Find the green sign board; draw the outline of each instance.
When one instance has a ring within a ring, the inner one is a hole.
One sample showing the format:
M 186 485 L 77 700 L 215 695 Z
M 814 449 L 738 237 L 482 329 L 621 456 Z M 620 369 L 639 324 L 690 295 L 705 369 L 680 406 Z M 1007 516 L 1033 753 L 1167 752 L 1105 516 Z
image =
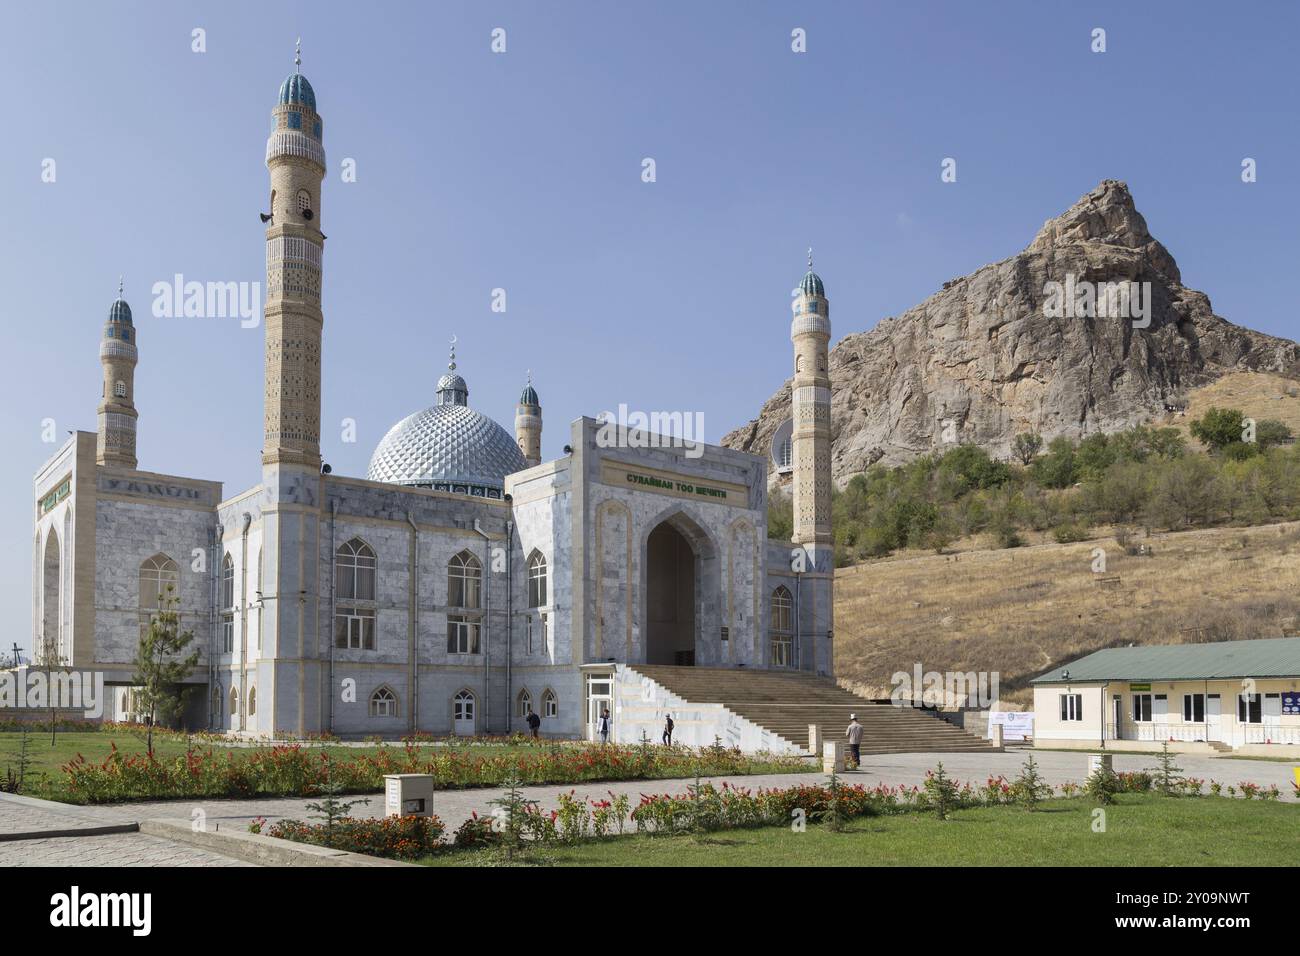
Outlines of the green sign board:
M 44 515 L 54 508 L 70 494 L 70 479 L 65 479 L 58 487 L 41 499 L 39 505 L 41 514 Z
M 1130 683 L 1130 690 L 1135 692 L 1144 691 L 1151 691 L 1151 684 L 1149 683 Z

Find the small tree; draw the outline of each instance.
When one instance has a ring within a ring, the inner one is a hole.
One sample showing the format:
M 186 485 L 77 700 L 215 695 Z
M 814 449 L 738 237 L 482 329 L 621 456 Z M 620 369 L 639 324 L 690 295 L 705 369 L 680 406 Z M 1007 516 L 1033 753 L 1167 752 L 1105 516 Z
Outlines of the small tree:
M 333 847 L 335 842 L 334 836 L 336 824 L 342 819 L 349 817 L 353 806 L 371 803 L 370 798 L 361 798 L 345 802 L 337 798 L 343 793 L 343 785 L 334 781 L 332 776 L 331 767 L 327 758 L 326 763 L 326 780 L 318 787 L 324 798 L 320 801 L 306 804 L 306 809 L 312 811 L 311 817 L 324 821 L 326 846 Z
M 1029 810 L 1034 810 L 1039 802 L 1051 793 L 1051 789 L 1043 779 L 1032 756 L 1029 755 L 1013 785 L 1013 792 L 1017 801 L 1025 808 Z
M 935 770 L 928 773 L 924 786 L 924 791 L 930 805 L 934 808 L 937 818 L 941 820 L 946 820 L 954 806 L 957 794 L 957 784 L 947 776 L 940 761 Z
M 40 664 L 44 667 L 46 674 L 46 694 L 49 716 L 51 746 L 55 745 L 57 738 L 57 702 L 55 689 L 54 670 L 66 667 L 67 663 L 61 652 L 57 634 L 46 633 L 41 638 L 37 646 Z
M 1239 410 L 1226 408 L 1210 407 L 1202 417 L 1193 421 L 1190 425 L 1190 432 L 1195 438 L 1214 451 L 1218 451 L 1231 444 L 1241 442 L 1243 434 L 1243 415 Z
M 490 805 L 497 807 L 499 811 L 494 811 L 494 829 L 500 833 L 507 861 L 513 860 L 515 851 L 523 849 L 523 833 L 529 814 L 539 801 L 525 799 L 520 790 L 522 780 L 517 770 L 512 770 L 504 782 L 506 789 L 501 796 L 490 801 Z
M 180 657 L 195 637 L 191 631 L 181 631 L 176 607 L 179 602 L 173 593 L 174 586 L 168 585 L 166 594 L 161 598 L 159 610 L 154 614 L 140 639 L 132 682 L 139 687 L 138 698 L 140 708 L 149 715 L 147 734 L 147 753 L 153 758 L 153 729 L 159 719 L 169 720 L 181 712 L 187 693 L 179 687 L 196 666 L 199 656 L 197 649 L 184 657 Z
M 1013 452 L 1023 465 L 1028 467 L 1042 448 L 1043 442 L 1042 436 L 1034 433 L 1021 433 L 1015 437 L 1013 445 Z
M 1119 792 L 1121 785 L 1118 777 L 1113 770 L 1103 765 L 1098 767 L 1087 779 L 1084 786 L 1084 793 L 1097 803 L 1101 805 L 1108 805 L 1113 803 L 1115 794 Z
M 1174 754 L 1170 752 L 1167 741 L 1162 743 L 1162 751 L 1156 758 L 1158 766 L 1155 772 L 1157 789 L 1166 796 L 1171 796 L 1177 793 L 1183 782 L 1182 768 L 1177 766 L 1174 761 Z
M 24 723 L 21 727 L 19 733 L 18 749 L 10 752 L 8 756 L 14 759 L 17 768 L 16 773 L 13 764 L 6 765 L 5 779 L 0 782 L 0 792 L 19 794 L 23 792 L 26 780 L 33 758 L 30 752 L 30 739 L 31 735 L 29 727 Z

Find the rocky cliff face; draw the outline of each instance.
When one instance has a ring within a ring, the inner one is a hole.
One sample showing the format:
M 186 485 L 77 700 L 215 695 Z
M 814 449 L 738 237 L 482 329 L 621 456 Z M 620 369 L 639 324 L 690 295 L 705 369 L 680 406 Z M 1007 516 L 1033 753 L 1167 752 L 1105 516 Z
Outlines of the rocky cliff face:
M 1207 295 L 1185 287 L 1173 256 L 1149 233 L 1125 183 L 1106 180 L 1058 218 L 1049 220 L 1024 252 L 945 284 L 943 289 L 900 316 L 885 318 L 870 332 L 849 334 L 831 349 L 833 472 L 839 482 L 877 462 L 895 465 L 953 442 L 977 444 L 996 456 L 1008 456 L 1016 433 L 1033 430 L 1047 439 L 1115 430 L 1161 417 L 1189 391 L 1234 371 L 1269 371 L 1300 378 L 1300 345 L 1237 326 L 1214 314 Z M 790 381 L 762 407 L 759 418 L 723 437 L 723 445 L 760 454 L 769 453 L 772 435 L 790 415 Z

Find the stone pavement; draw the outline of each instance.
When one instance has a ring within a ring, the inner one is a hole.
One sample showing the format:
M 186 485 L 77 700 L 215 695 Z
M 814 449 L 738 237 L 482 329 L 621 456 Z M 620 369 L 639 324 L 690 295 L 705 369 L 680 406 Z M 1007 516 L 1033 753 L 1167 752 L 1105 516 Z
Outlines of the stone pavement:
M 104 867 L 247 866 L 252 865 L 192 846 L 138 833 L 8 841 L 0 842 L 0 867 L 64 866 L 81 867 Z
M 41 829 L 61 830 L 73 827 L 129 826 L 150 819 L 193 819 L 195 809 L 202 810 L 209 832 L 230 828 L 244 833 L 253 817 L 309 819 L 308 798 L 263 798 L 248 800 L 153 801 L 90 807 L 74 807 L 0 794 L 0 865 L 237 865 L 235 861 L 208 851 L 141 834 L 94 835 L 60 839 L 4 840 L 4 834 Z M 902 754 L 865 755 L 863 767 L 840 777 L 847 784 L 910 786 L 922 784 L 928 771 L 941 761 L 951 779 L 980 785 L 990 776 L 1015 777 L 1030 751 L 1012 750 L 1005 753 Z M 1243 781 L 1278 785 L 1284 800 L 1295 801 L 1291 763 L 1178 754 L 1175 759 L 1185 775 L 1236 785 Z M 610 792 L 626 794 L 634 804 L 642 793 L 684 793 L 695 781 L 679 779 L 525 787 L 522 793 L 548 810 L 558 806 L 558 795 L 572 790 L 578 798 L 605 799 Z M 436 791 L 432 808 L 451 832 L 474 812 L 485 816 L 499 788 Z M 1031 751 L 1046 782 L 1058 786 L 1067 781 L 1082 782 L 1088 773 L 1086 752 Z M 785 787 L 827 780 L 820 772 L 704 778 L 704 782 L 754 789 Z M 1114 768 L 1120 772 L 1155 768 L 1154 756 L 1114 754 Z M 356 816 L 380 816 L 383 811 L 383 794 L 373 794 L 369 805 L 356 805 L 351 812 Z

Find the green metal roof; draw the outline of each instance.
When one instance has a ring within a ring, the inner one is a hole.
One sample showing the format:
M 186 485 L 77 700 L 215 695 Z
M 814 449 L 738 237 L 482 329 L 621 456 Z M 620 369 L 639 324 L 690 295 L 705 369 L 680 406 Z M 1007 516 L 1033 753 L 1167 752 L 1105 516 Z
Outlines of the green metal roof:
M 1080 683 L 1104 681 L 1143 681 L 1202 680 L 1256 678 L 1300 678 L 1300 637 L 1285 638 L 1196 644 L 1142 646 L 1104 649 L 1049 671 L 1034 679 L 1031 683 Z

